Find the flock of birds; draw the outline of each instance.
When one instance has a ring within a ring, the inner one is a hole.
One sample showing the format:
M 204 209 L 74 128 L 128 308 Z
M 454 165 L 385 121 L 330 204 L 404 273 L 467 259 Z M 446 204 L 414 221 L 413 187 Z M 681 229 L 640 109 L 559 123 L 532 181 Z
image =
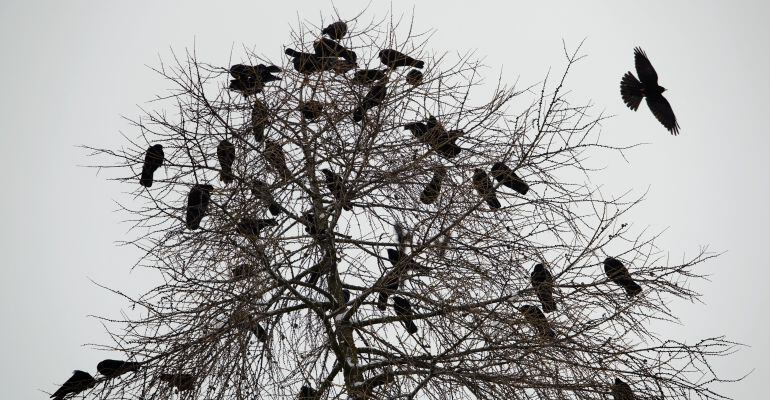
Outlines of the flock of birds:
M 637 47 L 634 51 L 638 80 L 630 71 L 623 76 L 620 87 L 623 100 L 630 109 L 637 110 L 643 97 L 656 118 L 674 135 L 679 134 L 679 126 L 669 103 L 661 94 L 666 90 L 657 84 L 657 75 L 644 51 Z M 306 75 L 326 71 L 343 74 L 357 67 L 356 53 L 336 42 L 347 34 L 347 25 L 340 20 L 323 29 L 321 38 L 314 43 L 314 53 L 305 53 L 287 48 L 284 53 L 293 58 L 292 63 L 295 70 Z M 554 278 L 545 265 L 541 263 L 534 266 L 530 279 L 532 287 L 542 306 L 526 305 L 518 307 L 526 322 L 532 326 L 542 340 L 554 340 L 557 335 L 544 314 L 557 311 L 557 303 L 554 297 Z M 412 237 L 396 224 L 396 234 L 400 244 L 397 249 L 387 249 L 387 257 L 393 267 L 376 285 L 381 288 L 378 292 L 377 308 L 384 311 L 390 294 L 398 290 L 408 270 L 426 271 L 404 251 Z M 491 176 L 500 184 L 524 196 L 529 190 L 529 185 L 502 161 L 492 164 L 489 174 L 480 168 L 473 171 L 472 184 L 479 197 L 493 210 L 501 208 Z M 455 157 L 463 150 L 455 141 L 463 134 L 463 130 L 447 130 L 433 115 L 424 120 L 405 124 L 404 128 L 441 157 L 448 159 Z M 266 83 L 281 80 L 279 67 L 262 65 L 252 66 L 237 64 L 228 70 L 232 78 L 229 88 L 246 96 L 260 92 Z M 356 84 L 370 86 L 369 91 L 352 113 L 353 120 L 358 122 L 364 119 L 367 111 L 380 105 L 387 95 L 388 70 L 363 69 L 355 71 L 351 81 Z M 277 142 L 264 137 L 267 109 L 256 99 L 252 117 L 252 129 L 256 140 L 265 144 L 264 159 L 285 182 L 292 178 L 283 150 Z M 208 184 L 196 184 L 188 191 L 185 226 L 192 231 L 198 229 L 207 212 L 214 187 Z M 387 68 L 414 67 L 405 76 L 406 83 L 416 86 L 422 83 L 424 62 L 392 49 L 379 51 L 379 59 Z M 622 262 L 608 256 L 603 263 L 607 278 L 625 290 L 628 297 L 633 297 L 642 291 Z M 58 400 L 94 387 L 98 382 L 87 372 L 77 370 L 51 397 Z M 147 148 L 139 183 L 148 188 L 152 186 L 155 171 L 164 164 L 163 145 L 156 144 Z M 216 150 L 220 168 L 220 179 L 226 185 L 238 179 L 231 168 L 235 160 L 235 146 L 227 140 L 221 140 Z M 329 192 L 345 211 L 353 208 L 344 180 L 332 170 L 325 167 L 322 171 Z M 116 360 L 104 360 L 97 365 L 98 372 L 108 379 L 139 370 L 142 363 Z M 251 183 L 252 194 L 267 207 L 273 217 L 280 215 L 284 209 L 274 198 L 268 185 L 264 181 L 256 180 Z M 447 170 L 444 165 L 434 167 L 432 178 L 420 195 L 420 202 L 431 205 L 438 198 Z M 392 308 L 411 336 L 419 330 L 412 319 L 412 306 L 408 298 L 392 295 Z M 279 224 L 275 218 L 241 218 L 236 225 L 237 233 L 248 236 L 258 236 L 261 230 Z M 186 373 L 162 373 L 157 378 L 182 392 L 194 389 L 196 377 Z M 322 116 L 323 104 L 315 100 L 299 104 L 299 111 L 306 120 L 316 120 Z M 610 388 L 615 400 L 630 400 L 635 397 L 628 384 L 617 378 Z M 315 237 L 324 234 L 312 212 L 306 212 L 301 218 L 306 232 Z M 322 261 L 311 269 L 307 282 L 314 285 L 330 260 L 326 255 Z M 248 324 L 260 341 L 267 342 L 267 332 L 254 320 Z M 315 399 L 319 393 L 310 386 L 302 386 L 298 399 Z M 240 266 L 233 269 L 233 276 L 244 276 L 249 272 Z M 350 292 L 343 290 L 344 301 L 349 302 Z

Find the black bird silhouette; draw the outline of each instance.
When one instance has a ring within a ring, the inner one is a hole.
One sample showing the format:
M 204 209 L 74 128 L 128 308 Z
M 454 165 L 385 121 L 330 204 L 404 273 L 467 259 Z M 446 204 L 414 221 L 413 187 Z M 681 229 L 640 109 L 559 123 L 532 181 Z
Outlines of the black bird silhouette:
M 96 385 L 96 381 L 89 373 L 79 370 L 75 370 L 70 378 L 58 389 L 49 397 L 58 400 L 63 400 L 67 394 L 76 394 L 93 387 Z
M 341 57 L 350 63 L 354 64 L 357 60 L 357 56 L 355 52 L 349 49 L 335 41 L 327 38 L 321 38 L 315 42 L 313 46 L 316 55 L 320 57 Z
M 161 373 L 158 378 L 161 381 L 166 382 L 173 387 L 176 387 L 180 392 L 185 391 L 191 390 L 195 388 L 195 378 L 192 374 L 182 373 L 168 374 L 170 373 Z
M 646 97 L 646 101 L 653 114 L 660 123 L 673 135 L 678 135 L 680 128 L 678 124 L 674 113 L 669 103 L 662 94 L 666 89 L 658 85 L 658 77 L 656 72 L 646 54 L 641 48 L 637 47 L 634 50 L 636 72 L 639 76 L 638 80 L 631 72 L 627 72 L 622 78 L 620 86 L 621 95 L 626 105 L 631 109 L 637 111 L 643 97 Z
M 299 219 L 301 223 L 305 225 L 305 232 L 312 236 L 317 236 L 320 232 L 321 234 L 325 233 L 325 229 L 319 229 L 318 225 L 318 221 L 314 212 L 310 211 L 306 211 Z
M 282 213 L 281 207 L 276 201 L 271 193 L 268 185 L 264 182 L 260 180 L 254 180 L 252 184 L 252 193 L 254 197 L 255 197 L 268 207 L 271 215 L 276 216 Z
M 433 176 L 431 180 L 424 189 L 420 196 L 420 201 L 426 204 L 430 204 L 434 203 L 437 199 L 440 193 L 442 185 L 443 180 L 446 176 L 448 170 L 443 165 L 439 165 L 434 168 L 434 172 Z
M 353 111 L 353 118 L 355 122 L 360 122 L 364 117 L 366 111 L 381 104 L 385 98 L 387 93 L 387 88 L 385 82 L 380 82 L 380 83 L 373 85 L 364 98 L 361 104 Z
M 107 359 L 97 363 L 97 368 L 98 372 L 107 378 L 114 378 L 129 372 L 135 372 L 140 369 L 141 363 L 118 360 Z
M 607 257 L 603 262 L 606 275 L 611 281 L 625 289 L 628 297 L 632 297 L 640 293 L 642 289 L 632 278 L 627 269 L 620 261 L 612 257 Z
M 556 335 L 555 331 L 551 328 L 550 324 L 543 313 L 538 307 L 530 305 L 524 305 L 519 308 L 519 310 L 524 316 L 526 321 L 537 330 L 540 337 L 545 340 L 554 339 Z
M 335 264 L 333 259 L 330 254 L 326 253 L 318 263 L 312 266 L 309 270 L 308 278 L 306 282 L 311 285 L 316 285 L 317 282 L 321 274 L 324 274 L 332 270 Z
M 397 316 L 404 317 L 402 321 L 407 331 L 410 335 L 414 334 L 418 331 L 417 327 L 412 320 L 413 312 L 411 306 L 411 304 L 408 299 L 398 296 L 393 296 L 393 304 L 394 310 Z
M 424 62 L 420 60 L 417 60 L 398 51 L 391 49 L 384 49 L 379 52 L 379 57 L 382 63 L 388 67 L 392 69 L 399 67 L 407 66 L 422 69 L 424 66 Z
M 321 72 L 327 70 L 334 70 L 335 68 L 339 68 L 339 60 L 335 57 L 321 57 L 315 54 L 299 52 L 291 48 L 287 48 L 284 53 L 294 58 L 293 59 L 293 65 L 295 70 L 305 75 Z
M 256 218 L 244 217 L 238 223 L 236 228 L 238 233 L 247 236 L 258 236 L 261 230 L 267 227 L 274 226 L 278 225 L 277 221 L 273 218 L 263 219 Z
M 306 120 L 313 121 L 317 119 L 321 116 L 323 109 L 323 104 L 319 102 L 314 100 L 304 102 L 300 102 L 299 109 L 302 115 Z
M 495 162 L 491 169 L 490 175 L 501 184 L 510 188 L 522 195 L 526 195 L 529 189 L 528 184 L 521 179 L 518 175 L 505 164 L 502 162 Z
M 479 195 L 488 205 L 493 210 L 499 209 L 502 206 L 497 198 L 494 187 L 487 174 L 482 169 L 475 169 L 472 179 L 473 186 Z
M 254 266 L 250 264 L 239 264 L 231 268 L 232 275 L 235 280 L 242 279 L 254 274 L 255 270 Z
M 252 121 L 252 128 L 255 139 L 258 142 L 262 142 L 264 139 L 264 132 L 269 122 L 269 115 L 267 107 L 260 100 L 256 99 L 253 107 L 251 117 Z
M 444 127 L 434 116 L 430 116 L 426 122 L 427 131 L 423 138 L 432 148 L 445 158 L 451 158 L 456 156 L 463 150 L 455 143 L 456 139 L 464 133 L 462 130 L 455 130 L 447 131 Z
M 348 31 L 348 28 L 346 23 L 342 21 L 338 21 L 329 25 L 322 30 L 322 34 L 327 35 L 333 39 L 338 40 L 345 36 Z
M 370 85 L 378 81 L 385 79 L 387 75 L 385 71 L 376 69 L 363 69 L 355 72 L 353 77 L 351 80 L 353 83 L 361 85 Z
M 347 303 L 350 301 L 351 293 L 350 291 L 346 289 L 342 289 L 342 293 L 344 302 Z
M 211 192 L 213 190 L 213 186 L 206 184 L 196 184 L 191 189 L 188 195 L 188 200 L 186 212 L 186 225 L 188 229 L 195 230 L 199 228 L 202 219 L 208 210 Z
M 149 147 L 146 152 L 140 179 L 140 184 L 145 187 L 151 187 L 153 183 L 154 173 L 159 167 L 161 167 L 164 161 L 164 154 L 162 145 L 156 144 Z
M 318 394 L 316 390 L 309 386 L 307 386 L 303 385 L 300 390 L 299 394 L 298 395 L 298 400 L 316 400 L 318 396 Z
M 616 378 L 614 384 L 611 385 L 611 392 L 614 400 L 634 400 L 635 396 L 629 385 L 618 378 Z
M 281 72 L 280 68 L 274 65 L 267 66 L 263 64 L 253 66 L 240 64 L 232 65 L 229 71 L 234 79 L 230 81 L 229 89 L 241 92 L 246 96 L 256 93 L 261 92 L 265 83 L 275 81 L 282 79 L 272 74 Z
M 407 271 L 412 270 L 417 271 L 421 273 L 425 273 L 429 272 L 429 269 L 418 263 L 412 258 L 406 255 L 403 251 L 394 249 L 387 249 L 388 259 L 394 267 L 394 273 L 399 276 L 403 276 Z
M 250 330 L 260 342 L 264 343 L 267 342 L 268 338 L 268 334 L 266 330 L 259 323 L 255 322 L 253 322 L 253 326 Z
M 554 279 L 551 273 L 547 270 L 543 264 L 537 264 L 531 274 L 531 283 L 537 296 L 541 302 L 542 310 L 547 313 L 557 310 L 557 306 L 553 296 Z
M 342 208 L 347 211 L 352 211 L 352 205 L 348 197 L 348 193 L 342 178 L 331 170 L 325 168 L 321 170 L 325 177 L 327 189 L 330 191 L 334 198 L 342 204 Z
M 384 311 L 387 307 L 387 300 L 391 292 L 398 290 L 400 283 L 400 278 L 397 274 L 390 274 L 386 275 L 381 285 L 383 289 L 379 291 L 378 296 L 377 309 Z
M 235 159 L 235 146 L 227 140 L 222 140 L 217 147 L 217 157 L 220 164 L 220 178 L 226 185 L 230 183 L 235 179 L 232 171 L 232 165 Z
M 421 84 L 423 79 L 423 74 L 420 70 L 412 69 L 407 73 L 406 78 L 407 83 L 408 83 L 414 86 L 417 86 Z
M 286 159 L 281 145 L 274 141 L 265 138 L 265 147 L 263 153 L 263 155 L 268 164 L 275 170 L 282 179 L 287 180 L 291 180 L 292 174 L 287 166 Z

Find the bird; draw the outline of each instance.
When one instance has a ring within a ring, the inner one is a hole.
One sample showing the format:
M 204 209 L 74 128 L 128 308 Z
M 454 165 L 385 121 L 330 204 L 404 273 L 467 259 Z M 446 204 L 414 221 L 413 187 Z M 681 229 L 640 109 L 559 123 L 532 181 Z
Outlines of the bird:
M 117 360 L 107 359 L 97 363 L 97 371 L 107 378 L 114 378 L 129 372 L 135 372 L 140 369 L 141 363 Z
M 267 342 L 268 338 L 268 334 L 266 330 L 259 323 L 255 322 L 253 322 L 253 326 L 250 330 L 260 342 L 264 343 Z
M 316 400 L 318 396 L 318 395 L 317 391 L 310 386 L 307 386 L 303 385 L 300 390 L 299 394 L 298 395 L 298 400 Z
M 232 171 L 232 165 L 235 159 L 235 146 L 227 140 L 221 140 L 217 147 L 217 157 L 220 164 L 220 178 L 226 185 L 230 183 L 235 179 Z
M 427 130 L 421 138 L 421 140 L 427 144 L 445 158 L 452 158 L 458 155 L 462 149 L 455 143 L 456 139 L 464 133 L 462 130 L 457 130 L 447 131 L 441 123 L 433 116 L 429 116 L 425 124 Z
M 413 312 L 411 306 L 411 304 L 408 299 L 398 296 L 393 296 L 393 304 L 394 310 L 397 316 L 405 318 L 402 321 L 407 331 L 410 335 L 414 334 L 418 331 L 417 327 L 412 320 Z
M 185 391 L 191 390 L 195 388 L 195 378 L 192 374 L 184 373 L 177 373 L 173 374 L 165 373 L 161 373 L 158 378 L 161 381 L 169 383 L 172 387 L 176 387 L 180 392 Z
M 317 119 L 320 117 L 323 110 L 323 104 L 319 102 L 314 100 L 304 102 L 300 102 L 299 107 L 298 107 L 303 117 L 307 120 L 312 121 Z
M 611 281 L 625 289 L 628 297 L 632 297 L 640 293 L 642 289 L 632 278 L 627 269 L 620 261 L 612 257 L 607 257 L 603 262 L 606 275 Z
M 639 46 L 634 49 L 635 66 L 639 79 L 638 79 L 629 71 L 622 77 L 620 85 L 621 96 L 626 105 L 632 110 L 637 111 L 643 97 L 645 97 L 648 106 L 655 117 L 672 135 L 678 135 L 680 127 L 670 104 L 662 94 L 666 89 L 658 85 L 658 77 L 656 72 L 646 54 Z
M 425 204 L 431 204 L 435 202 L 440 194 L 442 183 L 447 174 L 447 170 L 445 166 L 441 165 L 437 165 L 434 169 L 434 173 L 430 182 L 426 186 L 422 192 L 420 196 L 420 201 Z
M 252 183 L 252 195 L 266 205 L 272 216 L 276 216 L 282 213 L 282 209 L 280 205 L 276 201 L 272 194 L 268 185 L 264 182 L 260 180 L 254 180 Z
M 388 249 L 386 250 L 389 260 L 394 267 L 394 273 L 399 276 L 403 276 L 407 271 L 412 270 L 422 273 L 430 272 L 428 268 L 418 263 L 412 258 L 406 255 L 402 250 L 393 249 Z
M 526 321 L 537 330 L 540 337 L 545 340 L 554 339 L 556 335 L 555 331 L 551 328 L 550 324 L 543 313 L 538 307 L 530 305 L 524 305 L 519 308 L 519 311 L 523 314 Z
M 313 211 L 305 211 L 299 219 L 300 222 L 305 225 L 305 232 L 312 236 L 316 236 L 320 234 L 324 234 L 326 232 L 325 229 L 319 229 L 317 217 Z
M 407 66 L 422 69 L 424 66 L 424 62 L 420 60 L 417 60 L 400 52 L 396 50 L 390 49 L 384 49 L 379 52 L 379 57 L 382 63 L 388 67 L 392 69 L 399 67 Z
M 322 35 L 326 35 L 335 40 L 339 40 L 347 34 L 348 28 L 346 23 L 342 21 L 338 21 L 329 25 L 322 30 Z
M 50 397 L 56 400 L 63 400 L 67 394 L 76 394 L 96 386 L 96 381 L 89 373 L 79 370 L 75 370 L 70 378 L 62 384 L 62 386 L 53 393 Z
M 611 385 L 611 392 L 614 400 L 634 400 L 635 396 L 629 385 L 618 378 L 615 378 L 614 384 Z
M 211 191 L 213 190 L 213 186 L 206 184 L 194 184 L 188 195 L 188 199 L 186 213 L 186 225 L 188 229 L 195 230 L 199 228 L 202 219 L 207 212 L 210 200 Z
M 490 175 L 501 184 L 513 190 L 522 195 L 526 195 L 529 189 L 529 185 L 525 182 L 512 170 L 503 162 L 495 162 L 491 169 Z
M 480 169 L 475 169 L 472 179 L 473 186 L 479 195 L 488 205 L 491 209 L 495 210 L 501 208 L 501 205 L 496 196 L 495 189 L 486 172 Z
M 263 155 L 268 164 L 280 175 L 282 179 L 287 180 L 291 179 L 292 174 L 287 165 L 285 156 L 281 145 L 274 141 L 265 138 L 265 147 L 263 153 Z
M 350 63 L 355 63 L 357 59 L 357 54 L 351 50 L 331 39 L 325 38 L 321 38 L 313 43 L 315 54 L 320 57 L 341 57 Z
M 361 85 L 370 85 L 378 81 L 384 80 L 387 76 L 386 71 L 375 69 L 363 69 L 355 72 L 351 82 Z
M 256 141 L 261 143 L 264 139 L 264 132 L 269 122 L 268 110 L 264 103 L 256 98 L 251 114 L 252 130 Z
M 325 168 L 320 171 L 325 175 L 326 187 L 337 201 L 341 202 L 342 208 L 347 211 L 352 211 L 352 204 L 348 197 L 348 193 L 343 180 L 341 177 L 329 169 Z
M 163 146 L 159 144 L 156 144 L 149 147 L 146 151 L 140 179 L 140 185 L 147 187 L 151 187 L 153 183 L 154 173 L 157 169 L 161 167 L 164 161 L 164 157 Z
M 290 48 L 288 48 L 284 51 L 286 55 L 293 57 L 293 65 L 295 70 L 303 74 L 310 74 L 324 71 L 334 69 L 337 64 L 338 59 L 335 57 L 321 57 L 315 54 L 299 52 Z
M 274 81 L 281 80 L 281 78 L 272 74 L 281 72 L 281 68 L 274 65 L 267 66 L 263 64 L 259 64 L 255 66 L 241 64 L 237 64 L 230 67 L 229 72 L 234 79 L 230 81 L 229 89 L 240 92 L 246 96 L 261 92 L 265 84 Z
M 350 301 L 351 293 L 350 291 L 346 289 L 342 289 L 342 294 L 344 302 L 347 303 Z
M 377 309 L 384 311 L 387 307 L 387 300 L 389 296 L 389 293 L 398 290 L 400 283 L 400 276 L 391 273 L 386 275 L 381 285 L 383 289 L 379 291 L 378 296 Z
M 257 236 L 264 228 L 278 225 L 277 221 L 273 218 L 261 219 L 255 218 L 245 217 L 241 218 L 236 227 L 237 232 L 243 235 L 248 236 Z
M 232 275 L 234 279 L 242 279 L 247 277 L 253 274 L 255 270 L 254 266 L 250 264 L 239 264 L 231 268 Z
M 406 82 L 414 86 L 417 86 L 421 84 L 423 79 L 423 73 L 420 71 L 416 69 L 411 69 L 406 75 Z
M 372 108 L 380 105 L 387 95 L 387 88 L 385 82 L 381 82 L 372 86 L 365 96 L 362 102 L 353 112 L 353 118 L 355 122 L 360 122 L 363 118 L 366 111 Z
M 533 271 L 531 274 L 531 283 L 536 294 L 541 303 L 543 312 L 548 313 L 556 310 L 557 306 L 553 296 L 554 279 L 552 275 L 541 262 L 535 266 Z

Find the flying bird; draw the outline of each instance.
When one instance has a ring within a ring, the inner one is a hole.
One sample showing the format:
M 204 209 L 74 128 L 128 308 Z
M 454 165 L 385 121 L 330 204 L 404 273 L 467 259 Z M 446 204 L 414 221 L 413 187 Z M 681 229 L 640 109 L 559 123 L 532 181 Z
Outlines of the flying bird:
M 475 169 L 472 179 L 473 186 L 479 195 L 488 205 L 491 209 L 495 210 L 501 208 L 501 204 L 497 198 L 494 187 L 487 174 L 482 169 Z
M 235 146 L 227 140 L 222 140 L 217 147 L 217 157 L 220 164 L 220 178 L 226 185 L 230 183 L 235 179 L 232 171 L 232 165 L 235 159 Z
M 408 83 L 414 86 L 417 86 L 421 84 L 423 79 L 423 74 L 420 70 L 412 69 L 407 73 L 406 78 L 407 83 Z
M 658 77 L 656 72 L 646 54 L 640 47 L 634 48 L 635 66 L 639 79 L 636 78 L 631 72 L 627 72 L 622 78 L 620 86 L 621 95 L 626 105 L 636 112 L 644 96 L 651 111 L 658 121 L 673 135 L 678 135 L 680 128 L 672 108 L 669 103 L 662 94 L 666 89 L 658 85 Z
M 397 316 L 404 317 L 402 321 L 407 331 L 410 335 L 414 334 L 419 330 L 412 320 L 413 312 L 411 306 L 411 304 L 408 299 L 398 296 L 393 296 L 393 304 L 394 310 Z
M 323 104 L 319 102 L 314 100 L 304 102 L 300 102 L 299 109 L 302 115 L 306 120 L 313 121 L 317 119 L 321 116 L 323 109 Z
M 156 144 L 149 147 L 146 152 L 140 179 L 140 184 L 145 187 L 151 187 L 153 183 L 154 173 L 159 167 L 161 167 L 164 161 L 164 157 L 163 146 L 159 144 Z
M 252 184 L 252 195 L 255 197 L 268 207 L 269 212 L 270 211 L 271 215 L 276 216 L 282 213 L 282 207 L 278 204 L 270 191 L 269 186 L 264 182 L 260 180 L 254 180 Z
M 379 52 L 379 58 L 383 64 L 392 69 L 399 67 L 403 67 L 407 66 L 422 69 L 424 66 L 424 62 L 420 60 L 415 59 L 396 50 L 390 49 L 384 49 Z
M 360 122 L 363 118 L 366 111 L 381 104 L 385 98 L 387 93 L 387 88 L 385 82 L 380 82 L 380 83 L 373 85 L 364 98 L 362 102 L 353 112 L 353 118 L 355 122 Z
M 348 198 L 348 194 L 343 179 L 338 175 L 332 171 L 326 168 L 321 170 L 324 175 L 325 175 L 326 187 L 337 201 L 341 202 L 343 210 L 350 211 L 352 210 L 352 204 Z
M 553 296 L 554 279 L 551 273 L 547 270 L 543 264 L 537 264 L 531 274 L 531 283 L 536 294 L 541 303 L 544 312 L 547 313 L 557 310 L 557 306 Z
M 96 381 L 89 373 L 79 370 L 75 370 L 70 378 L 62 384 L 62 386 L 53 393 L 50 397 L 56 400 L 63 400 L 67 394 L 76 394 L 96 386 Z
M 206 184 L 196 184 L 191 189 L 188 195 L 188 199 L 186 213 L 186 225 L 188 229 L 195 230 L 199 228 L 202 219 L 208 210 L 211 192 L 213 190 L 213 186 Z
M 508 166 L 502 162 L 495 162 L 491 169 L 490 175 L 494 178 L 501 184 L 513 190 L 522 195 L 526 195 L 529 189 L 529 185 L 525 182 L 512 170 Z
M 326 38 L 322 38 L 313 43 L 315 54 L 320 57 L 341 57 L 350 63 L 355 63 L 357 59 L 357 54 L 353 51 L 333 40 Z
M 293 175 L 287 166 L 286 159 L 281 145 L 274 141 L 266 139 L 263 155 L 268 164 L 285 180 L 290 180 Z
M 439 165 L 434 168 L 434 172 L 433 176 L 431 180 L 424 189 L 420 196 L 420 201 L 426 204 L 430 204 L 434 203 L 437 199 L 440 193 L 443 181 L 447 173 L 447 169 L 443 165 Z
M 191 390 L 195 388 L 195 378 L 192 374 L 182 373 L 171 374 L 165 373 L 161 373 L 158 378 L 161 381 L 169 383 L 172 387 L 176 387 L 180 392 L 185 391 Z
M 324 34 L 335 40 L 339 40 L 347 34 L 348 28 L 346 23 L 342 21 L 338 21 L 329 25 L 322 30 L 322 35 Z
M 612 257 L 607 257 L 603 262 L 606 275 L 611 281 L 625 289 L 628 297 L 632 297 L 638 294 L 642 291 L 642 288 L 635 282 L 622 262 Z
M 237 232 L 243 235 L 248 236 L 258 236 L 262 229 L 273 226 L 278 226 L 277 221 L 273 218 L 263 219 L 244 217 L 238 223 L 236 228 Z
M 618 378 L 616 378 L 614 384 L 611 385 L 611 392 L 614 400 L 634 400 L 635 396 L 629 385 Z
M 256 98 L 252 111 L 251 116 L 252 128 L 255 139 L 258 142 L 262 142 L 264 139 L 264 132 L 269 122 L 269 117 L 268 110 L 264 103 L 257 99 Z
M 530 305 L 524 305 L 519 308 L 519 311 L 523 314 L 526 321 L 537 330 L 540 337 L 545 340 L 553 339 L 557 336 L 543 313 L 538 307 Z
M 114 378 L 129 372 L 135 372 L 140 369 L 141 363 L 118 360 L 107 359 L 97 363 L 97 371 L 107 378 Z
M 361 85 L 370 85 L 378 81 L 384 80 L 387 76 L 386 71 L 375 69 L 363 69 L 355 72 L 351 82 Z

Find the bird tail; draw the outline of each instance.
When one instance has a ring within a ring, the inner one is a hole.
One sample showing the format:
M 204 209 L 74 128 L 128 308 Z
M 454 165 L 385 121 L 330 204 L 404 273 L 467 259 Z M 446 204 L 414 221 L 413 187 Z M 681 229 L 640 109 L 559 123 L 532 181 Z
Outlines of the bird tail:
M 411 320 L 405 320 L 404 322 L 407 332 L 411 335 L 415 334 L 418 330 L 418 329 L 415 323 Z
M 145 187 L 151 187 L 153 183 L 153 172 L 149 170 L 143 168 L 140 179 L 140 184 Z
M 491 209 L 495 210 L 501 208 L 501 204 L 498 199 L 494 196 L 489 196 L 486 200 L 487 203 Z
M 636 283 L 637 282 L 630 281 L 624 285 L 628 297 L 632 297 L 640 293 L 641 293 L 642 290 L 641 286 Z
M 631 109 L 635 111 L 638 109 L 643 97 L 642 90 L 642 86 L 640 82 L 631 72 L 627 72 L 623 77 L 621 81 L 621 95 L 626 105 Z
M 519 179 L 520 180 L 514 180 L 512 183 L 512 189 L 522 195 L 526 195 L 529 189 L 529 185 L 525 182 L 523 180 Z
M 234 181 L 234 176 L 231 169 L 229 168 L 223 168 L 220 172 L 220 177 L 221 181 L 225 183 L 225 185 L 227 185 Z
M 414 65 L 414 67 L 421 69 L 424 68 L 424 61 L 420 60 L 417 60 Z

